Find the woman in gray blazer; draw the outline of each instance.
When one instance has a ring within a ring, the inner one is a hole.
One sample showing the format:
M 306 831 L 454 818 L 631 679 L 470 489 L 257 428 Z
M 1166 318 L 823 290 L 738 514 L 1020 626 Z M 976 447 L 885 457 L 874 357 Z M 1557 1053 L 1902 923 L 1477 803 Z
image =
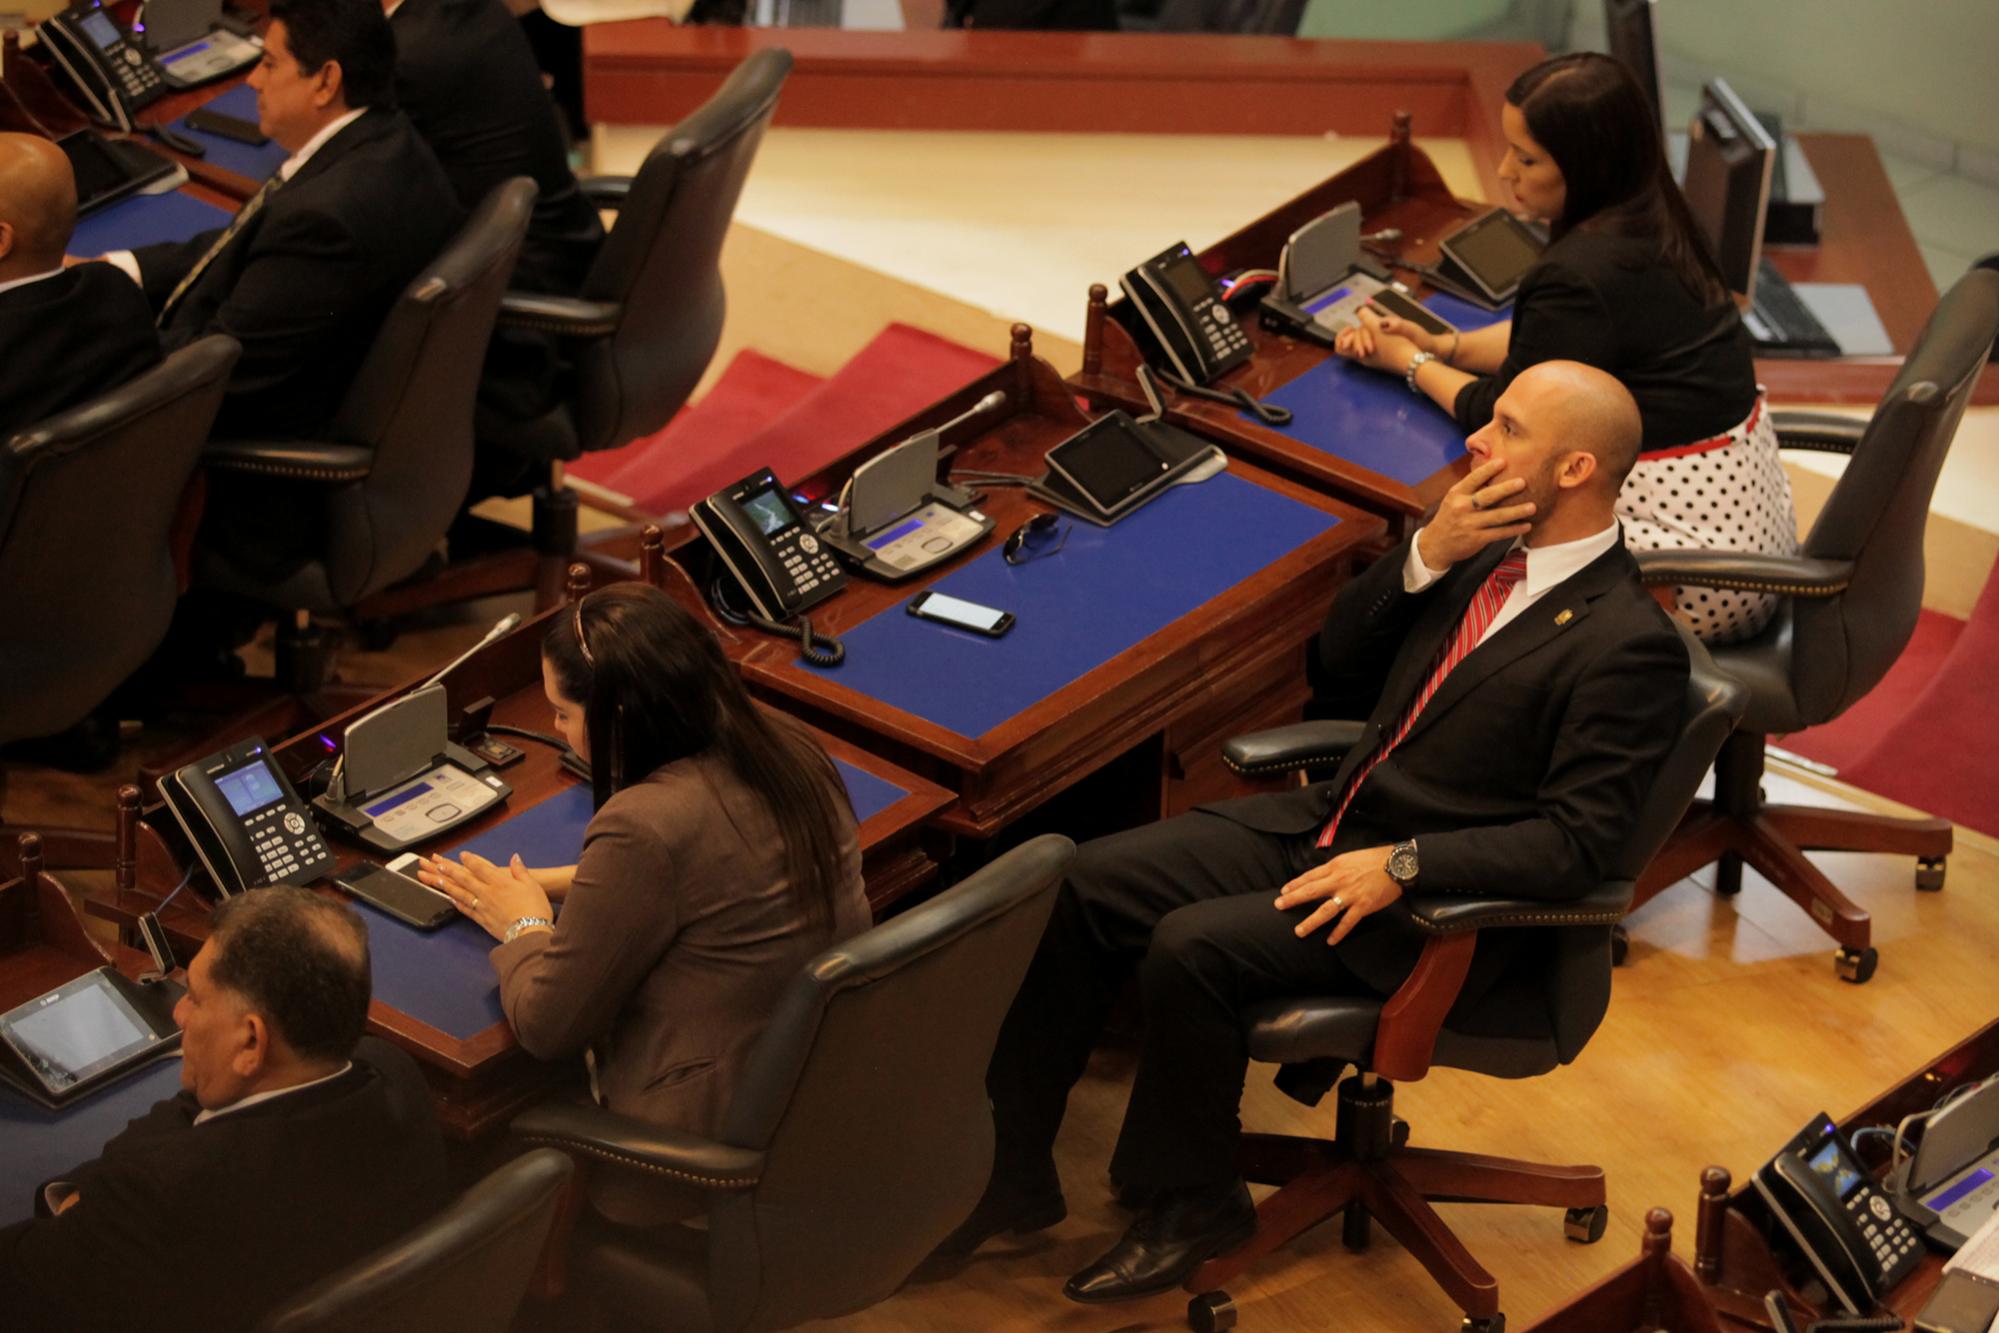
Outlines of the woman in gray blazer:
M 457 861 L 425 857 L 419 878 L 451 895 L 463 912 L 502 942 L 493 952 L 504 1011 L 524 1049 L 544 1060 L 590 1053 L 593 1095 L 610 1109 L 660 1125 L 712 1136 L 718 1129 L 746 1057 L 782 988 L 814 954 L 868 927 L 855 820 L 836 769 L 800 725 L 754 705 L 712 634 L 659 590 L 625 583 L 590 594 L 552 622 L 541 647 L 544 684 L 559 733 L 591 764 L 597 807 L 575 867 L 530 871 L 517 855 L 504 868 L 468 852 Z M 593 1204 L 614 1221 L 646 1226 L 671 1214 L 663 1201 L 605 1182 L 592 1189 Z

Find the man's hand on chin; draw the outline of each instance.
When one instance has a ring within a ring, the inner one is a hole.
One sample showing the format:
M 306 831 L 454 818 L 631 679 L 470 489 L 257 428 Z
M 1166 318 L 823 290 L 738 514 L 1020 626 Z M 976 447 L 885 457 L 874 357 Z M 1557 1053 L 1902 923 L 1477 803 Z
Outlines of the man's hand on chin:
M 1386 865 L 1391 849 L 1385 846 L 1345 852 L 1309 870 L 1284 885 L 1273 904 L 1280 912 L 1315 901 L 1319 905 L 1296 926 L 1295 933 L 1302 939 L 1338 918 L 1325 941 L 1330 948 L 1345 938 L 1360 920 L 1392 904 L 1402 896 L 1402 888 L 1387 872 Z

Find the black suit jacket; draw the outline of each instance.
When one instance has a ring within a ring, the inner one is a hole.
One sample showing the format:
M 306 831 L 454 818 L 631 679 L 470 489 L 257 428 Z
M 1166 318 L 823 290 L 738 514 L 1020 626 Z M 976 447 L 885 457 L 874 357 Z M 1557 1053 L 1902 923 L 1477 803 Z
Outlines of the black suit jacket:
M 328 1083 L 199 1124 L 191 1092 L 159 1103 L 109 1142 L 97 1160 L 57 1176 L 79 1187 L 79 1202 L 59 1216 L 49 1217 L 38 1190 L 36 1218 L 0 1231 L 0 1309 L 10 1333 L 135 1327 L 208 1333 L 249 1328 L 281 1300 L 405 1233 L 440 1210 L 446 1199 L 442 1144 L 423 1078 L 408 1056 L 378 1040 L 366 1039 L 356 1053 L 352 1070 Z
M 1416 838 L 1420 865 L 1417 891 L 1570 900 L 1610 879 L 1633 876 L 1643 867 L 1627 864 L 1623 841 L 1678 730 L 1689 661 L 1680 636 L 1640 583 L 1635 562 L 1620 542 L 1484 641 L 1447 676 L 1403 741 L 1374 769 L 1340 822 L 1336 852 Z M 1316 716 L 1368 718 L 1364 735 L 1332 779 L 1302 789 L 1205 807 L 1238 823 L 1270 833 L 1299 835 L 1322 827 L 1348 783 L 1396 726 L 1481 583 L 1505 553 L 1498 544 L 1452 569 L 1419 594 L 1403 591 L 1406 541 L 1349 584 L 1338 596 L 1322 629 L 1312 667 Z M 1400 903 L 1362 923 L 1342 946 L 1342 958 L 1372 986 L 1389 993 L 1408 975 L 1423 940 Z M 1532 930 L 1484 932 L 1463 995 L 1480 996 L 1536 938 Z
M 0 438 L 104 393 L 156 365 L 161 359 L 161 345 L 146 298 L 124 273 L 109 264 L 81 264 L 49 277 L 0 293 Z
M 535 181 L 539 196 L 511 285 L 522 290 L 574 296 L 605 234 L 596 211 L 584 198 L 569 163 L 567 142 L 521 25 L 498 0 L 403 0 L 391 19 L 397 43 L 397 103 L 437 155 L 460 205 L 469 210 L 507 179 L 523 175 Z
M 291 180 L 279 187 L 184 296 L 162 331 L 170 347 L 214 331 L 230 334 L 243 345 L 214 432 L 221 437 L 316 438 L 326 431 L 385 315 L 406 284 L 441 251 L 464 217 L 445 176 L 428 146 L 399 111 L 370 109 L 320 147 Z M 135 250 L 147 296 L 156 310 L 211 246 L 220 231 Z

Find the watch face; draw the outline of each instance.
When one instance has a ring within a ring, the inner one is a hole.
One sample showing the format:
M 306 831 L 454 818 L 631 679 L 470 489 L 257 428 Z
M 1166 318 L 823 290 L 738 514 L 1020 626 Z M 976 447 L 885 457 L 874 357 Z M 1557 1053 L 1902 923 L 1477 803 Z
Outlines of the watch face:
M 1418 860 L 1414 844 L 1397 844 L 1392 850 L 1387 865 L 1388 874 L 1399 883 L 1407 883 L 1416 877 L 1418 869 Z

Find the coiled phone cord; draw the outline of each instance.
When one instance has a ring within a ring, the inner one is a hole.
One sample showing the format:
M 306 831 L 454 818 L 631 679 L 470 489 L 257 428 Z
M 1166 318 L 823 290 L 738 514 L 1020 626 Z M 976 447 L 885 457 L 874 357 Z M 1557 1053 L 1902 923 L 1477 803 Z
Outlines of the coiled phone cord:
M 1179 393 L 1239 407 L 1267 425 L 1280 428 L 1289 425 L 1294 417 L 1290 409 L 1270 404 L 1256 398 L 1241 388 L 1222 390 L 1194 384 L 1166 371 L 1151 367 L 1142 367 Z
M 772 621 L 748 610 L 740 610 L 728 604 L 724 579 L 718 575 L 710 586 L 710 602 L 719 617 L 735 625 L 753 627 L 774 635 L 798 640 L 800 659 L 808 665 L 821 668 L 837 666 L 845 659 L 845 645 L 836 637 L 815 634 L 809 618 L 800 614 L 792 623 Z

